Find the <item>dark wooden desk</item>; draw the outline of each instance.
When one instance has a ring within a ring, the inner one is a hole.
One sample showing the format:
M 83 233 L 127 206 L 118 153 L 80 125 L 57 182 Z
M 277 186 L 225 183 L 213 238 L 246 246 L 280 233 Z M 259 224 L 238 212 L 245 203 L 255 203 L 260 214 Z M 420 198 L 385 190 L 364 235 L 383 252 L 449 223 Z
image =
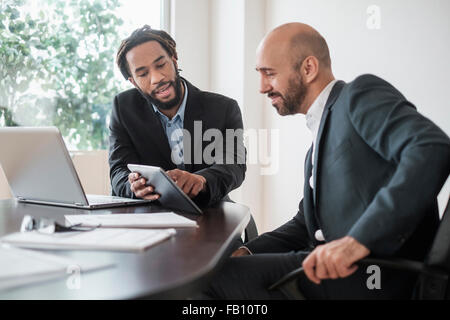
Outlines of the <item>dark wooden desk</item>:
M 126 299 L 145 298 L 182 299 L 190 296 L 204 286 L 215 269 L 230 252 L 230 246 L 240 237 L 250 218 L 249 209 L 243 205 L 227 202 L 223 202 L 214 207 L 207 209 L 202 217 L 183 213 L 186 217 L 197 220 L 199 228 L 185 228 L 177 229 L 177 234 L 169 240 L 163 242 L 141 253 L 94 251 L 61 251 L 53 250 L 48 252 L 69 257 L 79 262 L 96 260 L 112 262 L 115 266 L 103 270 L 81 273 L 81 289 L 70 289 L 67 285 L 67 277 L 16 288 L 0 291 L 0 299 Z M 59 207 L 19 203 L 13 200 L 1 200 L 0 205 L 0 236 L 18 231 L 24 215 L 52 218 L 63 224 L 65 214 L 110 213 L 143 213 L 163 211 L 159 206 L 140 206 L 126 207 L 103 210 L 82 210 Z

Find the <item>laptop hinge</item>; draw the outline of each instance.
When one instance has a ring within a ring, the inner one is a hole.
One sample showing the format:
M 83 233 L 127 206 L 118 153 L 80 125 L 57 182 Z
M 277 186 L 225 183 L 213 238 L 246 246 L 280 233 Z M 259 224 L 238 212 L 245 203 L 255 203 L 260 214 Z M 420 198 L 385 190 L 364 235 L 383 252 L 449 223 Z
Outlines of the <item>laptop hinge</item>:
M 74 203 L 75 205 L 80 207 L 84 207 L 84 204 L 80 203 Z

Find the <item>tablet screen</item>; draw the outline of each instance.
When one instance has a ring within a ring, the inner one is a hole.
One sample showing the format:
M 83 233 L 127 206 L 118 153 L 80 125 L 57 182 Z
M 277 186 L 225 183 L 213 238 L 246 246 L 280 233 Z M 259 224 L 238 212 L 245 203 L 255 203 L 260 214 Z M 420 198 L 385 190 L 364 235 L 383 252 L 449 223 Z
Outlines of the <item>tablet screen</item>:
M 165 207 L 191 213 L 202 214 L 202 210 L 184 193 L 166 173 L 163 169 L 159 167 L 142 165 L 128 164 L 129 171 L 136 172 L 147 179 L 147 184 L 152 185 L 157 193 L 160 195 L 159 202 Z

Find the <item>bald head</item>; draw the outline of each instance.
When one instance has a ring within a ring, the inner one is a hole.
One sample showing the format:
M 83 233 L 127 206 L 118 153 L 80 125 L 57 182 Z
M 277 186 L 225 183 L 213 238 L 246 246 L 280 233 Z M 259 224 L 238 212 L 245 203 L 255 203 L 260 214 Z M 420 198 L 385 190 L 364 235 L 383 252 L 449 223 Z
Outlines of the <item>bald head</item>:
M 272 101 L 272 105 L 276 108 L 280 115 L 286 115 L 298 113 L 306 114 L 311 105 L 320 93 L 334 78 L 332 72 L 328 47 L 323 37 L 314 29 L 306 24 L 298 23 L 289 23 L 278 27 L 265 36 L 258 47 L 256 59 L 256 69 L 260 75 L 260 92 L 267 95 Z
M 271 31 L 263 40 L 260 45 L 260 49 L 268 46 L 285 50 L 290 53 L 294 68 L 298 69 L 305 58 L 309 56 L 313 56 L 317 58 L 320 64 L 320 69 L 331 69 L 331 61 L 328 46 L 324 38 L 313 28 L 307 24 L 299 23 L 288 23 L 280 26 Z

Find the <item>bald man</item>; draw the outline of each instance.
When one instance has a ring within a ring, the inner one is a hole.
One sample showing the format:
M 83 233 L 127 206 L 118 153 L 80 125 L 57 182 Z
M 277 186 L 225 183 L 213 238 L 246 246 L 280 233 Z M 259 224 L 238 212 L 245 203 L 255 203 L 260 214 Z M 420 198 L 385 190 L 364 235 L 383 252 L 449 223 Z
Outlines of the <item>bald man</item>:
M 273 231 L 261 235 L 233 253 L 205 293 L 209 298 L 248 299 L 277 299 L 290 298 L 285 292 L 266 290 L 269 286 L 293 269 L 303 266 L 306 274 L 297 280 L 298 288 L 306 299 L 371 299 L 410 298 L 415 280 L 415 275 L 398 273 L 381 268 L 376 286 L 368 285 L 371 274 L 364 268 L 357 268 L 354 263 L 368 255 L 398 257 L 423 260 L 435 234 L 439 219 L 436 198 L 450 171 L 450 141 L 447 135 L 433 123 L 417 112 L 415 107 L 397 90 L 387 82 L 373 75 L 363 75 L 348 83 L 334 79 L 328 47 L 322 36 L 310 26 L 298 22 L 279 26 L 267 35 L 258 47 L 256 69 L 260 76 L 260 92 L 267 95 L 280 115 L 306 114 L 306 125 L 312 132 L 312 144 L 305 161 L 304 195 L 297 214 L 290 221 Z

